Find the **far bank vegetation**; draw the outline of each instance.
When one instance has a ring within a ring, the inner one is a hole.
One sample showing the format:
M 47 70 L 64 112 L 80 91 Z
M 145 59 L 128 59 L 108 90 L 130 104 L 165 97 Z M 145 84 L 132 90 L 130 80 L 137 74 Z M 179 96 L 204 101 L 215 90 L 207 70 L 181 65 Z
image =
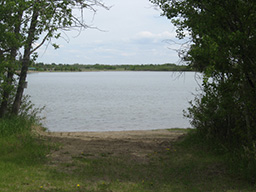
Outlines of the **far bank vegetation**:
M 182 65 L 178 65 L 169 63 L 163 64 L 149 64 L 143 65 L 145 64 L 137 65 L 116 65 L 96 64 L 87 65 L 81 64 L 59 64 L 51 63 L 53 64 L 35 63 L 30 69 L 30 70 L 39 71 L 192 71 L 192 68 L 188 66 Z

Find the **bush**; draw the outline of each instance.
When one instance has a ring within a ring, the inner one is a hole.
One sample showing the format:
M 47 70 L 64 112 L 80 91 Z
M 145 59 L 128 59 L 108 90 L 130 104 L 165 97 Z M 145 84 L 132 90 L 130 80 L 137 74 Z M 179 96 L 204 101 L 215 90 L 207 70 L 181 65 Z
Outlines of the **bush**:
M 41 123 L 39 122 L 43 119 L 38 115 L 44 110 L 45 107 L 38 108 L 31 102 L 30 97 L 29 95 L 24 95 L 23 97 L 21 106 L 19 112 L 19 116 L 23 117 L 23 118 L 33 122 L 34 123 Z
M 256 136 L 255 132 L 256 128 L 254 123 L 255 115 L 255 103 L 253 104 L 253 99 L 244 94 L 242 83 L 234 83 L 231 78 L 216 82 L 212 79 L 211 81 L 205 81 L 203 87 L 204 94 L 197 96 L 193 104 L 191 101 L 191 106 L 185 115 L 191 119 L 192 126 L 196 128 L 196 133 L 204 142 L 215 146 L 217 145 L 232 154 L 230 158 L 230 164 L 234 166 L 237 171 L 241 171 L 245 175 L 249 177 L 256 178 Z

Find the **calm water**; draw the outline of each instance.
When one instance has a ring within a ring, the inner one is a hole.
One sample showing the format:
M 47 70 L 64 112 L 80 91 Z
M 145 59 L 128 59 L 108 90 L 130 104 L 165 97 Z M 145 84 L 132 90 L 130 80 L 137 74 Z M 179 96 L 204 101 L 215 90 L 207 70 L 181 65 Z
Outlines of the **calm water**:
M 193 95 L 199 87 L 195 79 L 196 74 L 193 72 L 187 72 L 182 74 L 175 72 L 98 72 L 52 73 L 34 73 L 28 75 L 28 89 L 26 89 L 26 93 L 32 96 L 32 100 L 38 107 L 47 106 L 42 114 L 47 119 L 42 123 L 51 131 L 110 131 L 133 130 L 143 130 L 173 128 L 185 128 L 190 127 L 189 120 L 183 117 L 183 110 L 189 106 L 188 101 L 193 100 Z

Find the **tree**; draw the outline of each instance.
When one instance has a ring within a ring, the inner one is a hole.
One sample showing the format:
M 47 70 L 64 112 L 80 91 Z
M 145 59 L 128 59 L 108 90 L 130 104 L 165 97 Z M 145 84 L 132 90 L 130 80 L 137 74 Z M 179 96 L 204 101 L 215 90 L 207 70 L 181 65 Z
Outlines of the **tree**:
M 2 97 L 0 111 L 0 118 L 6 113 L 9 99 L 11 93 L 13 89 L 13 79 L 16 63 L 16 57 L 18 49 L 21 47 L 21 39 L 20 30 L 22 22 L 22 18 L 24 6 L 23 2 L 16 1 L 16 2 L 12 1 L 6 2 L 8 1 L 1 1 L 1 16 L 0 14 L 1 25 L 0 29 L 1 33 L 0 42 L 1 42 L 0 49 L 1 60 L 2 70 L 1 69 L 2 82 L 1 86 L 2 90 Z
M 158 5 L 163 11 L 163 15 L 167 16 L 177 28 L 177 37 L 183 39 L 187 34 L 190 39 L 190 47 L 182 59 L 191 66 L 204 74 L 204 93 L 189 110 L 189 115 L 192 119 L 192 123 L 203 137 L 219 141 L 223 143 L 227 143 L 231 146 L 241 146 L 252 147 L 256 141 L 256 58 L 255 52 L 256 48 L 256 2 L 253 0 L 157 0 L 149 0 Z
M 0 1 L 1 5 L 0 24 L 0 58 L 1 66 L 6 66 L 1 68 L 1 77 L 3 77 L 1 84 L 2 91 L 1 96 L 0 117 L 3 117 L 8 111 L 7 106 L 10 101 L 10 95 L 14 93 L 14 96 L 11 109 L 11 113 L 17 115 L 19 111 L 22 99 L 28 68 L 33 58 L 36 58 L 36 50 L 46 42 L 51 42 L 51 38 L 59 38 L 61 35 L 61 31 L 69 30 L 73 28 L 91 28 L 84 22 L 83 15 L 84 9 L 96 12 L 96 7 L 108 8 L 98 0 L 77 0 L 73 1 L 69 0 L 9 0 L 7 1 Z M 17 68 L 20 68 L 19 80 L 17 87 L 14 77 L 14 73 Z M 80 10 L 80 16 L 78 17 L 74 15 L 74 10 Z M 58 45 L 51 43 L 57 49 Z M 13 92 L 13 88 L 15 88 L 16 93 Z M 42 38 L 41 42 L 38 41 Z

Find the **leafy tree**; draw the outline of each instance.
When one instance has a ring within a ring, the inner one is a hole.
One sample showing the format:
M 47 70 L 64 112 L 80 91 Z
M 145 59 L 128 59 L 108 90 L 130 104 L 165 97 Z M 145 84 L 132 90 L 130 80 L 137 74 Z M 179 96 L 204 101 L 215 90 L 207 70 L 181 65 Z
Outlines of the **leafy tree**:
M 1 0 L 0 15 L 0 42 L 1 82 L 1 96 L 0 117 L 4 116 L 9 111 L 14 114 L 18 114 L 20 107 L 23 93 L 25 85 L 28 68 L 31 63 L 37 56 L 36 51 L 40 47 L 46 42 L 51 42 L 51 39 L 61 37 L 61 32 L 73 28 L 87 28 L 91 27 L 85 24 L 83 17 L 83 10 L 90 10 L 95 12 L 97 6 L 107 8 L 100 0 L 77 0 L 73 1 L 67 0 L 11 0 L 5 1 Z M 14 77 L 15 72 L 18 68 L 20 69 L 19 79 L 17 87 Z M 75 16 L 74 10 L 80 10 L 81 16 Z M 58 45 L 51 43 L 57 49 Z M 11 100 L 11 94 L 15 95 Z
M 0 26 L 0 31 L 1 35 L 0 40 L 0 51 L 1 73 L 2 80 L 1 87 L 1 92 L 2 96 L 0 112 L 0 116 L 3 116 L 7 109 L 8 101 L 11 93 L 13 89 L 13 77 L 15 69 L 16 61 L 16 56 L 17 52 L 21 45 L 21 34 L 20 36 L 21 19 L 23 12 L 24 7 L 22 2 L 15 1 L 17 2 L 12 1 L 6 2 L 8 1 L 1 1 L 0 16 L 1 23 Z
M 153 0 L 149 0 L 158 5 L 163 11 L 163 15 L 167 16 L 177 28 L 177 37 L 183 40 L 187 35 L 190 39 L 189 50 L 185 51 L 183 58 L 191 66 L 204 74 L 203 94 L 197 99 L 195 104 L 190 107 L 188 116 L 192 118 L 192 124 L 196 127 L 198 132 L 205 138 L 209 138 L 233 146 L 249 148 L 255 151 L 256 135 L 256 58 L 255 52 L 256 48 L 256 1 L 252 0 Z M 184 54 L 184 49 L 180 51 Z

